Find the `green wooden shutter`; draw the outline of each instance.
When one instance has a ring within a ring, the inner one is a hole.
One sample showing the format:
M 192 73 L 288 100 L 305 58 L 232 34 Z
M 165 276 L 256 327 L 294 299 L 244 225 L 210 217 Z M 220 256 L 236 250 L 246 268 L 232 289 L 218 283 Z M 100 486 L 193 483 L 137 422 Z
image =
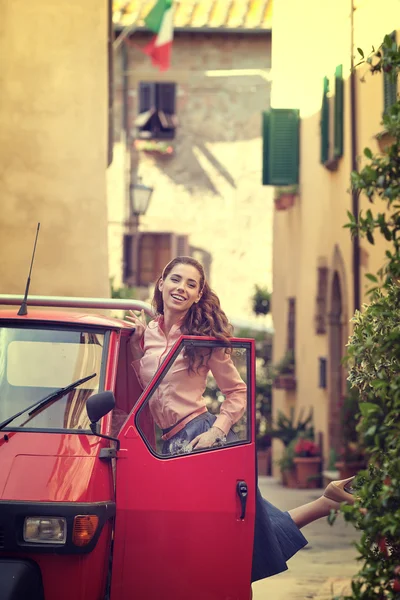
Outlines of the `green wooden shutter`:
M 335 74 L 335 90 L 334 113 L 334 158 L 340 158 L 343 154 L 343 121 L 344 99 L 343 65 L 339 65 L 336 69 Z
M 324 77 L 323 84 L 323 95 L 321 112 L 320 131 L 321 129 L 320 141 L 321 145 L 320 156 L 320 162 L 323 164 L 328 161 L 329 157 L 329 102 L 328 98 L 329 88 L 329 81 L 328 77 Z
M 397 99 L 397 77 L 393 81 L 391 75 L 385 72 L 383 76 L 384 86 L 384 113 L 387 113 L 389 109 L 392 105 L 396 103 Z
M 262 113 L 262 185 L 270 185 L 269 176 L 269 167 L 268 163 L 269 157 L 269 119 L 270 113 L 266 111 Z
M 397 99 L 397 72 L 394 80 L 392 74 L 388 73 L 383 73 L 384 99 L 384 113 L 386 113 L 391 106 L 396 103 Z M 396 32 L 394 31 L 390 36 L 396 44 Z
M 272 109 L 268 112 L 263 112 L 263 185 L 272 185 L 281 186 L 298 184 L 299 178 L 299 132 L 300 118 L 298 109 Z

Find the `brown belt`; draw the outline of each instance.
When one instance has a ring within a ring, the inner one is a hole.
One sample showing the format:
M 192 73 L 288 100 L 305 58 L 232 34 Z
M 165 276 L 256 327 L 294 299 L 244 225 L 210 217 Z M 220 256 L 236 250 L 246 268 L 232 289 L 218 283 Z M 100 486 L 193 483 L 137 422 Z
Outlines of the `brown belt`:
M 207 412 L 207 408 L 204 406 L 198 409 L 189 415 L 178 421 L 177 423 L 170 427 L 162 430 L 163 435 L 162 436 L 162 440 L 167 441 L 182 430 L 192 419 L 198 416 Z

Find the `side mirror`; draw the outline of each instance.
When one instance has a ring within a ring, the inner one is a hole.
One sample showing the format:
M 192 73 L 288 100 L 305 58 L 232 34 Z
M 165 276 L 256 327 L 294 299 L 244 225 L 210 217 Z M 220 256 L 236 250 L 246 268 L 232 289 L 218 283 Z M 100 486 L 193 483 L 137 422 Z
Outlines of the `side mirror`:
M 104 416 L 114 409 L 116 404 L 115 398 L 113 392 L 109 391 L 104 391 L 90 396 L 86 403 L 86 408 L 89 419 L 92 425 L 96 423 Z

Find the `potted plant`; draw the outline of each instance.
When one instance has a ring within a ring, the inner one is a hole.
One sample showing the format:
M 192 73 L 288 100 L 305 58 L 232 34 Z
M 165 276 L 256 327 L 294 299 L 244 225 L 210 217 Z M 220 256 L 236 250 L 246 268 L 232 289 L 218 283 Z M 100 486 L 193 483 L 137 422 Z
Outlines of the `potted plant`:
M 288 416 L 279 410 L 276 421 L 268 430 L 270 437 L 280 439 L 284 446 L 284 450 L 280 459 L 274 462 L 279 466 L 282 478 L 283 485 L 290 487 L 297 487 L 294 460 L 294 446 L 300 434 L 305 438 L 314 438 L 313 415 L 312 409 L 310 409 L 308 415 L 304 418 L 304 409 L 301 410 L 296 418 L 294 409 L 292 407 Z
M 278 411 L 275 423 L 267 429 L 271 438 L 276 438 L 281 440 L 285 447 L 287 447 L 300 436 L 309 439 L 314 439 L 313 412 L 311 407 L 308 414 L 305 418 L 304 415 L 304 409 L 301 409 L 296 419 L 294 408 L 291 408 L 289 412 L 289 416 L 280 411 Z
M 291 186 L 279 187 L 275 188 L 274 194 L 274 198 L 275 208 L 278 210 L 287 210 L 293 206 L 298 195 L 298 185 L 293 185 Z
M 294 355 L 293 351 L 288 351 L 278 364 L 276 364 L 274 370 L 273 385 L 276 389 L 293 390 L 296 388 L 295 370 L 295 362 Z
M 295 440 L 291 440 L 293 441 L 287 446 L 285 446 L 283 453 L 280 459 L 276 460 L 275 462 L 279 467 L 281 475 L 281 481 L 283 486 L 293 489 L 297 487 L 296 473 L 294 461 L 294 444 Z
M 322 464 L 320 448 L 313 440 L 302 437 L 295 441 L 294 450 L 294 463 L 296 471 L 296 477 L 298 488 L 315 488 L 319 487 L 321 474 L 321 464 Z
M 255 292 L 252 299 L 253 311 L 256 315 L 266 315 L 270 312 L 271 300 L 271 293 L 266 287 L 262 288 L 256 284 L 255 288 Z

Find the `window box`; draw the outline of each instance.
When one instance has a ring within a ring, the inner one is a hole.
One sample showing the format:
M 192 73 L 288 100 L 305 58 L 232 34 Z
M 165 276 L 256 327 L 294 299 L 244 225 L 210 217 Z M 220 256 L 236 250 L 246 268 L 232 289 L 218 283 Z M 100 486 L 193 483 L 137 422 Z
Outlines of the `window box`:
M 285 188 L 276 188 L 275 193 L 274 201 L 276 210 L 286 210 L 291 208 L 294 206 L 296 199 L 298 195 L 298 187 L 296 186 Z
M 135 148 L 140 152 L 144 152 L 147 154 L 157 156 L 173 156 L 174 152 L 174 148 L 170 143 L 161 141 L 153 140 L 143 140 L 135 139 L 134 144 Z
M 274 379 L 273 386 L 276 389 L 282 389 L 288 391 L 295 390 L 296 388 L 296 379 L 294 374 L 281 374 L 283 375 L 279 375 Z

